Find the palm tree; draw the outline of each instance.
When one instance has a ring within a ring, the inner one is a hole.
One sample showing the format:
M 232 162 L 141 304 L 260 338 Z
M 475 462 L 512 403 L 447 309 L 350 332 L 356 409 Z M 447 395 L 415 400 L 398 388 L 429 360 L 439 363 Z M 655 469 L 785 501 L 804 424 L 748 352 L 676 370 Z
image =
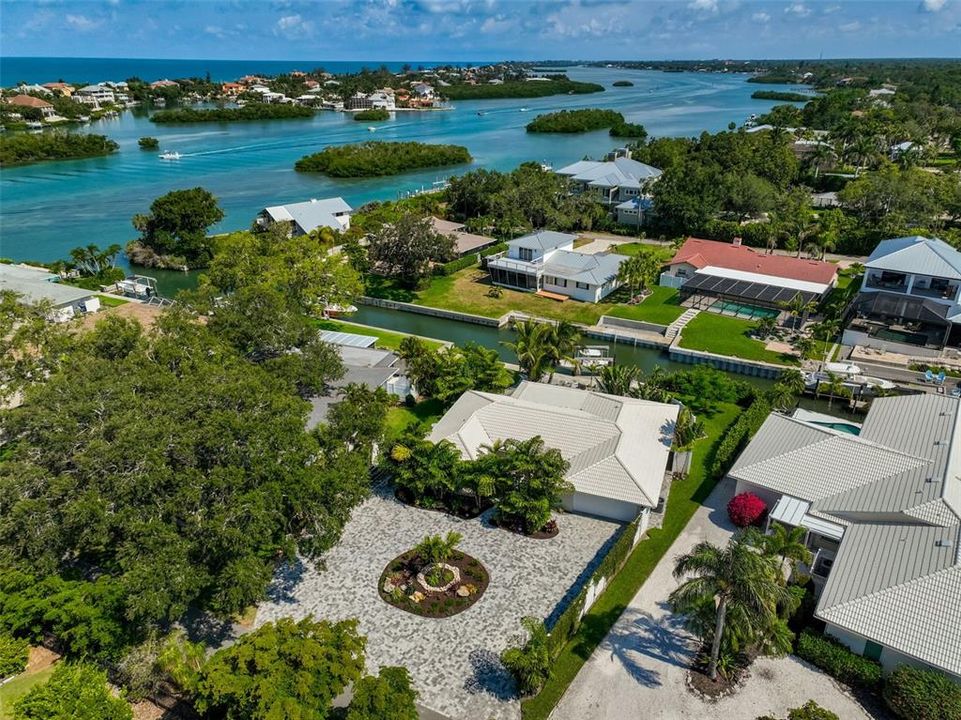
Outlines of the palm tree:
M 775 386 L 781 385 L 795 396 L 802 394 L 806 388 L 805 380 L 803 375 L 799 370 L 793 369 L 788 369 L 783 371 L 779 377 Z
M 450 531 L 443 537 L 439 535 L 426 536 L 414 548 L 415 554 L 426 564 L 432 564 L 445 561 L 450 558 L 463 536 L 455 531 Z
M 549 347 L 545 336 L 550 327 L 548 323 L 539 323 L 530 319 L 511 324 L 517 336 L 516 341 L 502 343 L 516 354 L 520 368 L 527 375 L 528 379 L 535 382 L 540 381 L 546 372 L 550 358 Z
M 813 556 L 805 543 L 807 531 L 803 526 L 789 527 L 779 522 L 772 522 L 767 534 L 761 534 L 755 530 L 757 545 L 765 555 L 779 558 L 782 566 L 785 562 L 789 562 L 793 572 L 798 563 L 810 564 Z
M 598 381 L 601 392 L 616 395 L 625 396 L 629 395 L 633 386 L 638 381 L 639 371 L 638 366 L 628 365 L 607 365 L 602 368 Z
M 549 379 L 552 379 L 556 365 L 563 361 L 574 363 L 577 350 L 581 343 L 582 338 L 580 332 L 575 325 L 568 321 L 562 321 L 558 323 L 544 323 L 545 328 L 543 336 L 546 349 L 547 358 L 550 363 Z
M 710 637 L 711 645 L 708 670 L 709 678 L 716 680 L 718 662 L 729 614 L 741 631 L 759 636 L 776 622 L 778 605 L 785 600 L 786 590 L 779 578 L 779 572 L 774 559 L 759 552 L 744 535 L 735 535 L 724 548 L 707 542 L 698 543 L 690 552 L 676 558 L 673 577 L 680 579 L 687 577 L 670 595 L 670 601 L 675 612 L 689 614 L 702 610 L 708 604 L 714 604 L 714 626 L 702 639 Z
M 828 142 L 817 142 L 813 151 L 810 156 L 810 161 L 814 171 L 814 178 L 817 179 L 822 166 L 827 164 L 836 157 L 834 149 Z

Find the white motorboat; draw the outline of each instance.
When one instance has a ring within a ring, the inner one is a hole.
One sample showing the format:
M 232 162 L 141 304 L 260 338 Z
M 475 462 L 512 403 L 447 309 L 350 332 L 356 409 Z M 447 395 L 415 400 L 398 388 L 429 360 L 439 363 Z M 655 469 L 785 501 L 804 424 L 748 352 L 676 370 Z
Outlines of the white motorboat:
M 859 367 L 857 373 L 840 373 L 828 371 L 823 371 L 807 373 L 804 378 L 806 389 L 815 390 L 820 386 L 828 386 L 835 380 L 840 380 L 843 387 L 853 390 L 872 393 L 877 390 L 887 391 L 896 389 L 896 384 L 886 379 L 861 374 Z
M 181 159 L 182 155 L 178 152 L 172 151 L 165 151 L 159 155 L 159 159 L 169 161 Z
M 367 130 L 370 132 L 374 132 L 378 129 L 374 126 L 368 126 Z
M 528 110 L 528 108 L 526 107 L 522 107 L 521 109 L 520 107 L 520 112 L 527 112 Z

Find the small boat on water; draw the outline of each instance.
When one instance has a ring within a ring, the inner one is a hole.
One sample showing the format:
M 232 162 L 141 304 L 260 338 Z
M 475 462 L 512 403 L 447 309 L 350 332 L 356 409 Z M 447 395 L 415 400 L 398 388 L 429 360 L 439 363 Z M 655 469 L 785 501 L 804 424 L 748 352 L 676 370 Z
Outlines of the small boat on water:
M 882 378 L 864 375 L 862 370 L 859 366 L 849 363 L 827 362 L 820 371 L 805 374 L 805 387 L 816 391 L 820 385 L 828 385 L 836 380 L 840 380 L 842 386 L 852 390 L 860 390 L 864 392 L 873 392 L 877 390 L 888 391 L 896 388 L 895 383 Z
M 182 157 L 179 152 L 171 151 L 165 151 L 159 155 L 159 159 L 169 161 L 174 160 L 178 160 Z
M 323 313 L 326 318 L 335 317 L 343 315 L 350 314 L 357 312 L 358 308 L 353 305 L 349 305 L 345 306 L 337 304 L 327 304 L 324 309 Z
M 367 129 L 370 132 L 374 132 L 378 129 L 374 126 L 368 126 Z
M 483 111 L 478 111 L 476 114 L 479 116 L 484 116 L 485 114 L 485 112 Z
M 520 112 L 527 112 L 528 110 L 528 108 L 526 107 L 522 107 L 521 109 L 520 107 Z

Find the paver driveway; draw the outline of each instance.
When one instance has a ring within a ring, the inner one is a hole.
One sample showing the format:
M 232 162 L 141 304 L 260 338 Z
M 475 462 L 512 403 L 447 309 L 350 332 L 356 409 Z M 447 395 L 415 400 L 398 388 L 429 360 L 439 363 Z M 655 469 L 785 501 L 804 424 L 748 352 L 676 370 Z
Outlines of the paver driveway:
M 726 720 L 752 720 L 762 715 L 786 716 L 788 709 L 799 706 L 811 698 L 845 720 L 860 720 L 869 717 L 862 707 L 824 674 L 792 656 L 778 659 L 761 658 L 751 667 L 751 675 L 736 693 L 713 704 L 702 701 L 687 690 L 685 677 L 695 644 L 666 605 L 667 596 L 678 584 L 672 575 L 674 559 L 702 540 L 723 545 L 734 531 L 724 507 L 733 493 L 733 482 L 723 481 L 715 490 L 686 527 L 577 676 L 551 716 L 551 720 L 621 720 L 625 718 L 660 720 L 719 718 Z
M 490 526 L 482 519 L 464 520 L 403 505 L 382 490 L 356 509 L 338 544 L 322 558 L 325 570 L 298 563 L 275 581 L 270 600 L 258 609 L 257 625 L 288 615 L 297 619 L 309 615 L 333 621 L 358 617 L 361 631 L 367 636 L 367 669 L 373 673 L 382 665 L 404 665 L 411 671 L 422 705 L 454 719 L 519 718 L 513 682 L 496 658 L 520 633 L 522 616 L 548 617 L 576 594 L 606 552 L 619 524 L 576 515 L 559 515 L 559 536 L 549 540 L 528 539 Z M 471 608 L 449 619 L 427 619 L 390 606 L 380 598 L 376 585 L 388 562 L 420 541 L 427 534 L 445 533 L 453 529 L 465 536 L 459 548 L 483 562 L 491 577 L 486 594 Z

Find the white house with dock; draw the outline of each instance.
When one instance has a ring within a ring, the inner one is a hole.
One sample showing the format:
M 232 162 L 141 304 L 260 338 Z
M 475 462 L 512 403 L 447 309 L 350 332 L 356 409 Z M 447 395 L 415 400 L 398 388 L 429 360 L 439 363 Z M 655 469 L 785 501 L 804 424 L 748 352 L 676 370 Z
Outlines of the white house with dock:
M 66 321 L 77 315 L 99 311 L 100 301 L 95 292 L 60 283 L 60 276 L 45 269 L 21 264 L 17 265 L 0 263 L 0 291 L 11 291 L 17 294 L 23 303 L 31 305 L 46 303 L 50 305 L 50 319 L 56 321 Z

